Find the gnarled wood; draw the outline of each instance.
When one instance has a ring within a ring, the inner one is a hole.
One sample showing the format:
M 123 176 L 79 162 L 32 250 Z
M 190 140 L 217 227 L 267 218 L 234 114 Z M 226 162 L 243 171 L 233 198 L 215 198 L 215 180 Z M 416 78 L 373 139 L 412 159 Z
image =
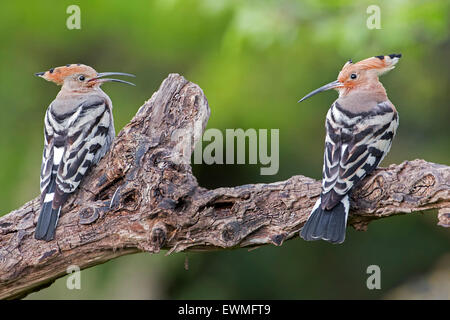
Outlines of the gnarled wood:
M 171 252 L 254 246 L 266 244 L 279 245 L 298 234 L 320 192 L 320 182 L 304 176 L 295 176 L 285 181 L 268 184 L 260 184 L 210 190 L 198 186 L 189 164 L 182 162 L 190 157 L 194 144 L 205 128 L 210 112 L 206 98 L 199 87 L 176 74 L 171 74 L 162 84 L 160 88 L 139 110 L 134 118 L 117 136 L 111 150 L 85 179 L 80 188 L 69 200 L 62 210 L 54 242 L 36 241 L 33 236 L 39 210 L 39 199 L 35 199 L 0 219 L 0 298 L 18 298 L 46 286 L 56 279 L 66 274 L 66 268 L 71 265 L 87 268 L 126 254 L 142 251 L 154 253 L 166 248 Z M 392 215 L 438 209 L 440 225 L 449 226 L 450 214 L 450 167 L 416 160 L 380 169 L 360 183 L 352 197 L 352 208 L 349 224 L 363 231 L 370 221 Z

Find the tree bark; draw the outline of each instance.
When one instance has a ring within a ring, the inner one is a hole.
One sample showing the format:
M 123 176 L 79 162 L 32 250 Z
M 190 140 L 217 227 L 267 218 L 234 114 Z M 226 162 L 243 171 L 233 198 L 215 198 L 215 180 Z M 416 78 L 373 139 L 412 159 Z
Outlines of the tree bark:
M 298 235 L 320 193 L 321 182 L 300 175 L 281 182 L 208 190 L 199 186 L 188 162 L 196 141 L 201 137 L 210 114 L 207 100 L 200 87 L 175 74 L 170 74 L 159 89 L 139 110 L 134 118 L 117 136 L 110 151 L 84 180 L 79 190 L 70 197 L 63 209 L 54 240 L 50 242 L 34 240 L 34 230 L 40 208 L 39 198 L 30 201 L 20 208 L 0 218 L 0 298 L 19 298 L 49 285 L 56 279 L 65 275 L 68 266 L 76 265 L 84 269 L 123 255 L 143 251 L 154 253 L 166 248 L 169 253 L 190 250 L 205 250 L 257 246 L 267 244 L 281 245 L 286 240 Z M 394 215 L 438 209 L 439 225 L 448 227 L 450 223 L 450 167 L 419 160 L 415 160 L 378 169 L 358 185 L 352 195 L 351 212 L 348 223 L 359 230 L 366 230 L 369 221 Z

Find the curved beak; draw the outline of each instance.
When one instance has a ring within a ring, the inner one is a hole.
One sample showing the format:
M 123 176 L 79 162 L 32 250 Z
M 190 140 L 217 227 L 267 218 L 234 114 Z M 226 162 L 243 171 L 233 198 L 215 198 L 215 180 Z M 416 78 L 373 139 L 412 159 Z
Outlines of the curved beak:
M 342 86 L 342 83 L 337 80 L 336 80 L 321 87 L 311 92 L 298 101 L 298 103 L 301 102 L 314 95 L 321 92 L 332 89 L 335 89 Z
M 113 82 L 118 82 L 127 84 L 135 86 L 136 85 L 132 83 L 127 81 L 117 79 L 107 78 L 103 78 L 103 77 L 115 75 L 119 75 L 126 76 L 135 77 L 135 75 L 127 73 L 117 72 L 106 72 L 102 73 L 97 73 L 99 74 L 95 77 L 88 80 L 88 82 L 95 81 L 96 83 Z

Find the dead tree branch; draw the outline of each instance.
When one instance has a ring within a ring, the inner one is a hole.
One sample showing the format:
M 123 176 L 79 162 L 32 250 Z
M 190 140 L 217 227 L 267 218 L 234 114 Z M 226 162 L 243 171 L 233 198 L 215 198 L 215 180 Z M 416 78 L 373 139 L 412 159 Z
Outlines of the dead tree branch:
M 279 245 L 298 234 L 320 192 L 320 182 L 304 176 L 296 176 L 281 182 L 208 190 L 199 186 L 189 164 L 180 164 L 180 160 L 189 158 L 195 142 L 201 136 L 210 114 L 207 100 L 200 87 L 175 74 L 170 74 L 158 91 L 141 107 L 134 118 L 117 136 L 111 150 L 91 172 L 80 188 L 63 207 L 54 242 L 36 241 L 33 235 L 40 207 L 38 197 L 0 219 L 0 298 L 18 298 L 49 285 L 56 279 L 65 275 L 68 265 L 76 265 L 84 269 L 123 255 L 143 251 L 155 253 L 163 249 L 173 252 L 254 246 L 268 244 Z M 394 215 L 435 209 L 439 211 L 439 224 L 448 227 L 450 223 L 450 167 L 418 160 L 380 169 L 362 182 L 352 196 L 352 209 L 349 224 L 364 231 L 370 221 Z

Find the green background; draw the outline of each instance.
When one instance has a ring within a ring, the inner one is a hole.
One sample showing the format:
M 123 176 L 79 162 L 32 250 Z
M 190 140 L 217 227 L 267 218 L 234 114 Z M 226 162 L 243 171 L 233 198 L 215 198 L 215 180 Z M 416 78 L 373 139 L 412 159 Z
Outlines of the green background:
M 116 1 L 37 1 L 33 2 L 3 1 L 0 5 L 0 102 L 0 215 L 5 214 L 38 195 L 40 165 L 43 143 L 43 121 L 45 110 L 59 90 L 55 85 L 34 77 L 34 73 L 70 63 L 85 63 L 100 71 L 118 71 L 136 74 L 136 88 L 110 83 L 103 87 L 114 103 L 115 124 L 117 132 L 128 122 L 169 73 L 179 73 L 201 86 L 212 108 L 208 128 L 263 128 L 280 130 L 280 169 L 276 176 L 260 176 L 260 165 L 194 165 L 194 171 L 201 185 L 209 188 L 283 180 L 300 173 L 320 180 L 323 155 L 324 119 L 329 106 L 336 97 L 334 92 L 323 93 L 301 104 L 296 101 L 312 90 L 335 79 L 342 65 L 350 58 L 357 61 L 371 56 L 401 52 L 403 56 L 396 69 L 381 79 L 400 116 L 400 126 L 392 148 L 381 166 L 419 158 L 448 165 L 450 156 L 449 112 L 449 23 L 450 1 L 293 1 L 160 0 L 156 1 Z M 449 231 L 437 226 L 436 211 L 394 217 L 371 223 L 367 232 L 358 232 L 349 227 L 346 243 L 337 247 L 324 242 L 312 243 L 295 238 L 279 247 L 267 246 L 249 252 L 245 249 L 229 250 L 198 254 L 150 255 L 145 253 L 122 257 L 99 266 L 82 271 L 82 290 L 66 290 L 65 278 L 28 298 L 87 298 L 181 298 L 185 299 L 218 298 L 236 299 L 243 298 L 308 299 L 321 298 L 409 298 L 416 291 L 427 297 L 450 298 Z M 382 290 L 368 290 L 366 268 L 373 263 L 381 267 Z M 74 3 L 81 7 L 81 30 L 68 30 L 66 8 Z M 376 4 L 381 10 L 381 29 L 367 29 L 367 6 Z M 440 274 L 437 270 L 444 270 L 435 290 L 429 275 Z M 409 283 L 413 284 L 411 290 L 400 290 Z M 183 269 L 187 257 L 190 270 Z

